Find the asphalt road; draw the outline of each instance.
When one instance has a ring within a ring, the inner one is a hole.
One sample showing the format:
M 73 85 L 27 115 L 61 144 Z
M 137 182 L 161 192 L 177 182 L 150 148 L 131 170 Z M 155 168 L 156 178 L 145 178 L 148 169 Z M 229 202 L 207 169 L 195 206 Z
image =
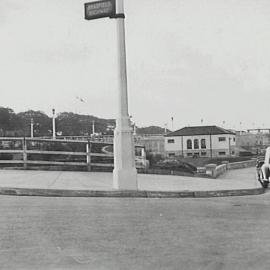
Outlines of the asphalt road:
M 253 269 L 270 269 L 270 193 L 257 196 L 198 199 L 143 199 L 81 198 L 59 198 L 0 196 L 0 269 L 175 269 L 191 270 L 202 269 Z

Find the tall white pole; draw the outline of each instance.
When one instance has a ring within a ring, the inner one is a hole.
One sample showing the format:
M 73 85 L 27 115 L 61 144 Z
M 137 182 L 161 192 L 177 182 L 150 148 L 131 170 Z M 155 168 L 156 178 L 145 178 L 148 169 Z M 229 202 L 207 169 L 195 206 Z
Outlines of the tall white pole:
M 95 133 L 95 121 L 93 119 L 92 124 L 92 135 L 96 134 Z
M 136 136 L 136 132 L 137 132 L 135 121 L 134 123 L 133 130 L 133 135 Z
M 126 62 L 125 34 L 124 13 L 124 9 L 123 0 L 116 0 L 116 13 L 117 35 L 118 69 L 118 109 L 116 121 L 116 127 L 114 131 L 114 161 L 113 182 L 113 186 L 115 189 L 128 190 L 137 190 L 137 171 L 135 165 L 135 158 L 134 139 L 132 133 L 131 123 L 128 111 L 127 79 Z
M 35 137 L 34 136 L 33 123 L 33 118 L 31 118 L 31 138 Z
M 55 119 L 55 109 L 52 109 L 52 122 L 53 132 L 52 136 L 53 134 L 53 139 L 56 139 L 56 134 Z

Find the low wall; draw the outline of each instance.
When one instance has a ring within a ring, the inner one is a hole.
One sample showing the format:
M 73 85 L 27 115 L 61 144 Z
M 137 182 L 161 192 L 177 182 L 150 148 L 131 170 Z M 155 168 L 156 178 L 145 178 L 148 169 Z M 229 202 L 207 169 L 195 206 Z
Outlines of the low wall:
M 254 159 L 255 160 L 242 161 L 240 162 L 228 163 L 228 165 L 227 165 L 229 170 L 234 169 L 238 169 L 250 167 L 254 167 L 256 164 L 256 160 Z
M 205 167 L 205 173 L 207 177 L 216 178 L 224 173 L 228 170 L 246 168 L 251 167 L 255 167 L 256 163 L 256 162 L 255 158 L 254 160 L 243 161 L 239 162 L 229 163 L 225 161 L 224 163 L 220 165 L 212 164 L 207 164 Z
M 143 174 L 151 174 L 166 175 L 170 175 L 187 176 L 194 176 L 194 174 L 193 173 L 180 171 L 174 170 L 165 169 L 149 168 L 145 169 L 141 168 L 137 168 L 137 172 Z
M 220 175 L 226 172 L 227 170 L 227 164 L 218 165 L 218 166 L 215 164 L 209 164 L 205 166 L 206 170 L 206 175 L 212 178 L 216 178 Z
M 217 177 L 226 172 L 227 170 L 227 164 L 223 164 L 216 167 L 216 173 L 215 177 Z

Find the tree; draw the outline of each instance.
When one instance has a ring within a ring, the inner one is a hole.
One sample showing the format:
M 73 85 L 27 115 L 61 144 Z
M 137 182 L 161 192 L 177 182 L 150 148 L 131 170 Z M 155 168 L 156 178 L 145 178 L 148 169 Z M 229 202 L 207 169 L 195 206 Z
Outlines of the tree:
M 23 132 L 24 132 L 24 136 L 30 136 L 30 127 L 31 119 L 33 119 L 34 125 L 34 136 L 50 136 L 52 133 L 52 126 L 51 119 L 44 113 L 40 111 L 28 110 L 29 111 L 19 113 L 18 116 L 21 119 Z
M 109 131 L 107 129 L 108 125 L 114 125 L 115 121 L 116 120 L 106 119 L 101 119 L 91 115 L 83 115 L 75 114 L 71 112 L 63 112 L 58 115 L 56 119 L 57 126 L 57 130 L 62 132 L 63 135 L 77 136 L 88 135 L 92 134 L 93 130 L 92 129 L 93 120 L 94 121 L 95 129 L 95 133 L 101 133 L 105 134 Z
M 3 107 L 0 107 L 0 126 L 1 134 L 2 136 L 6 136 L 7 132 L 10 131 L 16 131 L 21 128 L 22 124 L 19 118 L 14 112 L 12 109 Z

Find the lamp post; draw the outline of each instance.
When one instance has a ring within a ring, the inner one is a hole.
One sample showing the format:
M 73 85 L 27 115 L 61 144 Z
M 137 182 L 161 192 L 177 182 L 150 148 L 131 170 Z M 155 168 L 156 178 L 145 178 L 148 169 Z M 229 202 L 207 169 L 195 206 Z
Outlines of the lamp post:
M 136 124 L 137 123 L 133 122 L 133 135 L 136 136 L 137 135 L 136 133 L 137 131 Z
M 56 139 L 56 134 L 55 119 L 55 110 L 53 107 L 52 112 L 52 122 L 53 134 L 52 135 L 53 139 Z
M 95 121 L 93 119 L 92 124 L 92 136 L 96 135 L 95 134 Z
M 115 189 L 130 190 L 137 190 L 137 171 L 135 165 L 135 158 L 134 139 L 132 133 L 131 123 L 128 111 L 127 77 L 126 64 L 125 32 L 125 24 L 124 7 L 123 0 L 116 0 L 116 17 L 117 35 L 118 69 L 118 106 L 116 122 L 116 127 L 114 131 L 114 159 L 113 182 L 113 186 Z
M 231 156 L 231 137 L 229 137 L 229 156 Z
M 174 117 L 171 117 L 172 131 L 174 131 Z
M 167 133 L 167 128 L 168 124 L 166 122 L 164 125 L 164 130 L 165 136 Z
M 35 137 L 34 136 L 34 132 L 33 128 L 34 124 L 33 122 L 33 118 L 31 118 L 31 124 L 30 122 L 31 130 L 31 138 Z
M 92 20 L 105 17 L 109 17 L 116 20 L 117 34 L 118 71 L 117 87 L 118 89 L 118 107 L 116 121 L 116 127 L 114 131 L 114 161 L 113 182 L 113 186 L 115 189 L 130 190 L 137 190 L 137 171 L 135 165 L 135 158 L 134 139 L 132 133 L 131 123 L 128 111 L 127 79 L 126 62 L 125 33 L 125 26 L 124 21 L 125 17 L 123 0 L 104 0 L 100 1 L 85 3 L 85 19 Z

